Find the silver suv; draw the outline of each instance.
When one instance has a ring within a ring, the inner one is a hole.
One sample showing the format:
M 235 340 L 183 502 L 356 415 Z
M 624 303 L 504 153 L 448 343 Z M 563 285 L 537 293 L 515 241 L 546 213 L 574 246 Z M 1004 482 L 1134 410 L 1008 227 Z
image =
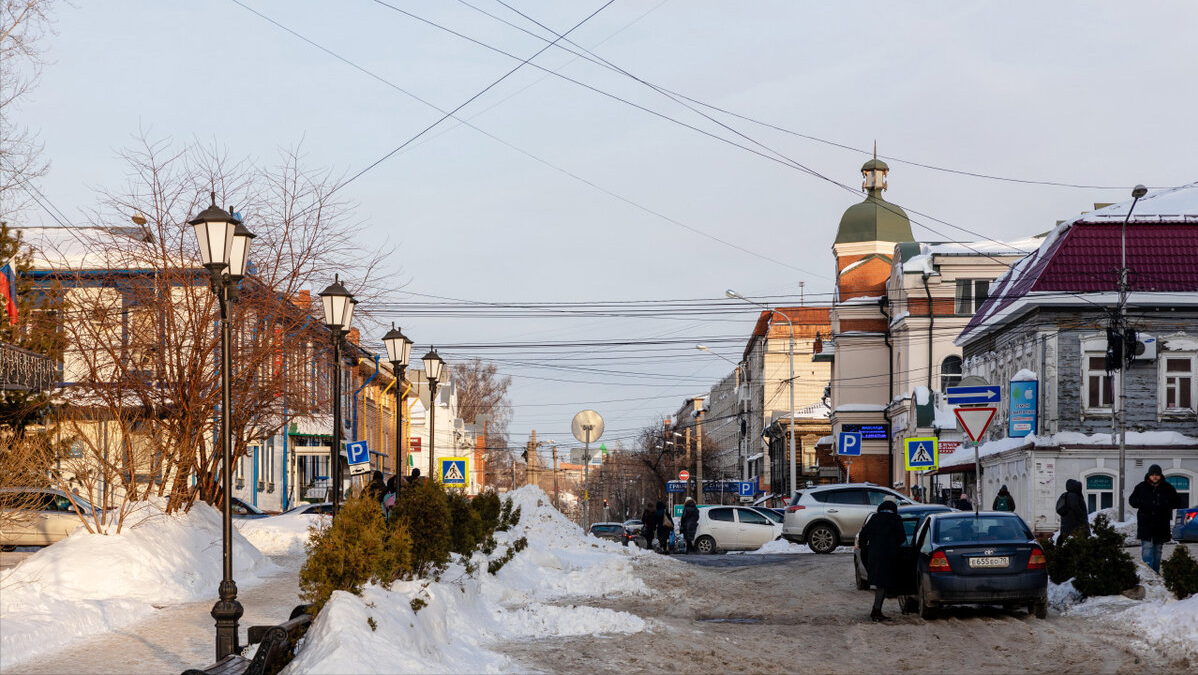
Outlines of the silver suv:
M 815 553 L 830 553 L 842 542 L 851 542 L 862 526 L 867 516 L 887 497 L 893 497 L 899 505 L 912 504 L 911 500 L 895 491 L 872 483 L 850 483 L 818 486 L 795 492 L 785 511 L 782 535 L 785 539 L 799 544 L 806 543 Z

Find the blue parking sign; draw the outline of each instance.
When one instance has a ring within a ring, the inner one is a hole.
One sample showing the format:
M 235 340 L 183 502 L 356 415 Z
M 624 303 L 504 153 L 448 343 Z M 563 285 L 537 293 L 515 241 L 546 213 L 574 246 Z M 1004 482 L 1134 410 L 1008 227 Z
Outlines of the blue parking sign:
M 837 454 L 843 456 L 861 456 L 862 433 L 852 432 L 840 432 L 838 437 L 837 450 Z
M 370 459 L 369 450 L 366 441 L 356 441 L 345 444 L 348 465 L 352 465 L 356 464 L 369 463 Z

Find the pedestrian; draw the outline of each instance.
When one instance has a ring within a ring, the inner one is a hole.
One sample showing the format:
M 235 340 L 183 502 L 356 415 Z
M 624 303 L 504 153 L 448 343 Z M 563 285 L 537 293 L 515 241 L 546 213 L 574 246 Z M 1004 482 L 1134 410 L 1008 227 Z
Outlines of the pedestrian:
M 973 505 L 968 496 L 963 490 L 952 504 L 953 508 L 963 511 L 970 511 L 974 509 Z
M 1015 512 L 1015 502 L 1013 498 L 1010 494 L 1006 485 L 1004 483 L 1000 488 L 996 497 L 993 503 L 992 510 L 996 511 Z
M 876 622 L 888 621 L 890 618 L 882 614 L 882 605 L 889 589 L 898 586 L 898 569 L 899 547 L 905 542 L 906 536 L 902 521 L 898 515 L 896 502 L 886 498 L 878 507 L 876 511 L 860 531 L 858 540 L 866 559 L 869 583 L 875 586 L 875 595 L 869 619 Z
M 1082 485 L 1080 481 L 1073 479 L 1068 479 L 1066 483 L 1066 491 L 1060 495 L 1056 503 L 1055 510 L 1061 518 L 1060 534 L 1056 542 L 1059 547 L 1073 532 L 1078 531 L 1082 532 L 1083 536 L 1088 537 L 1090 533 L 1087 507 L 1082 492 Z
M 669 543 L 669 536 L 673 532 L 674 524 L 664 502 L 658 500 L 656 507 L 654 518 L 656 526 L 656 532 L 661 551 L 666 554 L 670 554 Z
M 641 535 L 645 542 L 644 547 L 648 549 L 653 549 L 653 542 L 656 532 L 656 514 L 654 509 L 647 504 L 642 514 L 641 518 L 642 522 Z
M 394 507 L 398 494 L 398 489 L 402 482 L 398 475 L 393 475 L 386 482 L 383 500 L 384 515 L 389 517 L 390 512 Z
M 687 498 L 682 511 L 681 520 L 681 528 L 683 537 L 685 541 L 687 554 L 693 552 L 693 544 L 698 525 L 699 515 L 699 510 L 693 498 Z
M 418 467 L 414 467 L 412 470 L 408 479 L 408 484 L 413 485 L 419 482 L 421 478 L 421 472 Z
M 1144 481 L 1137 485 L 1128 500 L 1129 505 L 1137 510 L 1137 536 L 1141 541 L 1142 560 L 1159 574 L 1163 545 L 1171 539 L 1170 526 L 1174 510 L 1181 506 L 1180 498 L 1175 488 L 1164 479 L 1160 465 L 1154 464 L 1149 467 Z

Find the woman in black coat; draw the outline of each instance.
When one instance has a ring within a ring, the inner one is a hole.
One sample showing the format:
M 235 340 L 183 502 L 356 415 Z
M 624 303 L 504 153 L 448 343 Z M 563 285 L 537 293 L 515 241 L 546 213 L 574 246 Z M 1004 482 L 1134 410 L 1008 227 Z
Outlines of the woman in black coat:
M 887 499 L 879 505 L 877 510 L 860 531 L 859 542 L 867 552 L 866 564 L 869 584 L 876 586 L 875 596 L 870 617 L 872 621 L 886 621 L 890 619 L 882 614 L 881 608 L 888 589 L 898 585 L 897 570 L 899 559 L 899 547 L 907 540 L 901 519 L 897 513 L 897 504 Z
M 1082 485 L 1080 481 L 1073 479 L 1068 479 L 1066 483 L 1066 490 L 1058 499 L 1055 510 L 1061 518 L 1060 534 L 1057 541 L 1058 547 L 1075 531 L 1081 531 L 1085 536 L 1089 536 L 1088 509 L 1082 493 Z

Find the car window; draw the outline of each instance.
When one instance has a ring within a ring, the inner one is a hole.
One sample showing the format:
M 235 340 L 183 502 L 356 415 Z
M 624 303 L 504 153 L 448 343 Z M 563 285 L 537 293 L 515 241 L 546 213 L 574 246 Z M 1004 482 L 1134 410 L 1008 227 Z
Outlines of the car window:
M 243 503 L 234 500 L 231 504 L 231 512 L 236 515 L 246 515 L 250 513 L 250 512 Z
M 597 525 L 592 527 L 592 531 L 596 533 L 601 533 L 614 534 L 618 533 L 623 529 L 622 526 L 608 525 Z
M 899 503 L 907 503 L 905 499 L 900 495 L 896 495 L 892 493 L 881 490 L 872 489 L 867 491 L 869 503 L 876 506 L 881 504 L 888 497 Z
M 730 508 L 713 508 L 708 510 L 710 520 L 724 522 L 734 522 L 734 510 Z
M 867 491 L 862 489 L 845 489 L 843 490 L 834 490 L 830 491 L 826 500 L 827 503 L 847 505 L 868 505 Z
M 995 541 L 1027 540 L 1033 537 L 1021 518 L 1005 516 L 970 516 L 957 518 L 937 519 L 933 538 L 940 543 L 980 542 Z
M 737 509 L 739 520 L 742 523 L 762 525 L 771 525 L 771 522 L 763 515 L 755 511 L 748 509 Z
M 784 522 L 783 516 L 776 511 L 769 509 L 754 509 L 756 512 L 761 514 L 768 519 L 776 523 L 780 523 Z
M 795 492 L 793 496 L 788 505 L 798 505 L 799 501 L 803 497 L 803 492 Z

